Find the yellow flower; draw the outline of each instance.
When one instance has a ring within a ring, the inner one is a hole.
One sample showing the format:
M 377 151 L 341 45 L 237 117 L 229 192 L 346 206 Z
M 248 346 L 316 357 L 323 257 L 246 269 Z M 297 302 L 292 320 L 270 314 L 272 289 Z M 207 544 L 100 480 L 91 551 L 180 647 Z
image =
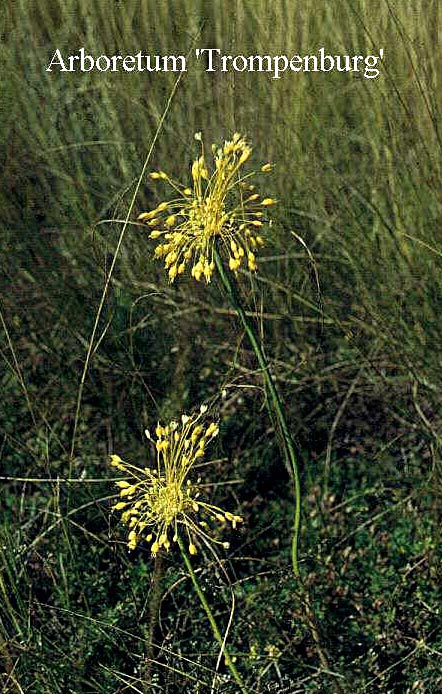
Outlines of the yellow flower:
M 195 554 L 197 541 L 213 542 L 228 548 L 229 544 L 213 538 L 207 531 L 209 521 L 229 522 L 234 529 L 242 518 L 205 501 L 202 494 L 201 479 L 191 480 L 190 475 L 195 463 L 200 463 L 205 454 L 207 446 L 220 431 L 216 422 L 205 423 L 203 418 L 207 408 L 202 407 L 197 415 L 183 415 L 180 423 L 173 421 L 165 426 L 158 424 L 155 429 L 155 440 L 147 430 L 147 437 L 154 447 L 156 454 L 156 466 L 142 468 L 125 462 L 117 455 L 111 456 L 110 464 L 126 474 L 128 479 L 115 482 L 124 501 L 117 501 L 112 510 L 119 511 L 124 509 L 121 518 L 129 527 L 128 547 L 133 550 L 141 539 L 148 540 L 154 555 L 163 547 L 167 550 L 172 542 L 177 542 L 179 534 L 185 534 L 190 554 Z
M 215 243 L 219 242 L 227 255 L 229 268 L 235 272 L 246 262 L 249 270 L 255 271 L 257 267 L 253 249 L 263 245 L 263 237 L 255 235 L 265 221 L 263 209 L 275 204 L 275 199 L 268 197 L 261 199 L 250 179 L 259 172 L 243 173 L 242 168 L 249 158 L 252 150 L 246 139 L 238 133 L 220 147 L 212 145 L 212 166 L 210 171 L 207 162 L 201 135 L 197 133 L 195 138 L 202 143 L 200 156 L 193 162 L 191 169 L 192 187 L 176 182 L 163 172 L 150 173 L 152 180 L 165 180 L 178 195 L 174 199 L 159 204 L 154 210 L 140 214 L 138 219 L 154 229 L 149 238 L 162 240 L 155 250 L 155 257 L 163 259 L 171 283 L 190 266 L 193 277 L 198 281 L 203 279 L 209 284 L 215 267 L 214 253 Z M 270 164 L 264 164 L 259 173 L 269 172 L 272 168 Z

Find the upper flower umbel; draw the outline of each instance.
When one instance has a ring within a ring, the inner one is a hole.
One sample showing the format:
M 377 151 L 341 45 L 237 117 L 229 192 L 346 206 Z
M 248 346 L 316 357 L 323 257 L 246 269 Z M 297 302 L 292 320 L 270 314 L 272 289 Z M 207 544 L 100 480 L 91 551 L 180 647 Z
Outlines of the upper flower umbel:
M 230 269 L 236 271 L 245 262 L 250 270 L 257 270 L 255 251 L 265 243 L 261 234 L 265 219 L 264 210 L 276 202 L 273 198 L 259 196 L 250 180 L 257 172 L 253 171 L 245 174 L 240 171 L 251 155 L 251 148 L 244 137 L 237 133 L 221 147 L 212 144 L 213 169 L 209 170 L 206 160 L 201 134 L 197 133 L 194 137 L 201 142 L 201 154 L 192 164 L 192 186 L 188 187 L 172 179 L 162 171 L 150 173 L 152 179 L 164 180 L 177 192 L 177 197 L 167 202 L 162 202 L 152 211 L 143 213 L 137 218 L 152 228 L 150 238 L 162 240 L 155 250 L 155 257 L 163 259 L 171 282 L 190 265 L 192 276 L 199 282 L 203 277 L 208 284 L 215 268 L 214 245 L 218 238 L 228 256 Z M 271 164 L 265 164 L 260 170 L 264 174 L 272 169 Z
M 186 533 L 190 554 L 196 554 L 196 537 L 228 547 L 228 543 L 218 541 L 207 533 L 208 525 L 203 516 L 208 520 L 216 520 L 225 524 L 227 520 L 234 526 L 243 519 L 201 499 L 202 492 L 201 479 L 191 480 L 189 474 L 196 463 L 202 461 L 207 444 L 218 434 L 219 428 L 213 421 L 207 426 L 201 420 L 206 408 L 202 408 L 198 415 L 191 416 L 183 415 L 180 423 L 172 422 L 164 427 L 158 424 L 155 430 L 156 440 L 146 431 L 147 438 L 154 444 L 156 451 L 156 467 L 139 467 L 125 462 L 117 455 L 111 455 L 111 465 L 125 473 L 130 479 L 117 481 L 121 500 L 114 505 L 113 510 L 122 511 L 122 520 L 129 525 L 128 545 L 130 549 L 135 549 L 141 537 L 151 543 L 151 552 L 155 555 L 161 547 L 169 548 L 171 541 L 177 541 L 180 532 Z

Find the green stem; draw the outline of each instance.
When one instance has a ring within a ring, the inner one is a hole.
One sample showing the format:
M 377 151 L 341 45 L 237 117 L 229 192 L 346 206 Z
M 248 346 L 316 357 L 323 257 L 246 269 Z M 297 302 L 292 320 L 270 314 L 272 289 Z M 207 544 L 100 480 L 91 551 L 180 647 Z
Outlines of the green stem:
M 300 573 L 298 555 L 301 514 L 301 499 L 300 478 L 296 454 L 292 438 L 289 429 L 282 402 L 273 379 L 268 363 L 252 323 L 248 318 L 242 304 L 240 294 L 234 280 L 226 270 L 217 249 L 215 247 L 215 262 L 228 297 L 243 326 L 262 372 L 267 394 L 267 406 L 271 420 L 276 424 L 284 460 L 289 473 L 293 480 L 295 497 L 295 507 L 292 546 L 292 563 L 294 575 L 300 582 L 300 587 L 304 595 L 304 608 L 308 626 L 314 641 L 322 668 L 326 671 L 330 670 L 327 652 L 322 642 L 318 624 L 311 601 L 308 587 L 303 584 Z M 340 683 L 336 681 L 336 691 L 340 694 L 344 691 Z
M 212 612 L 207 600 L 198 582 L 189 557 L 183 543 L 182 539 L 178 536 L 178 542 L 182 555 L 196 592 L 205 611 L 212 629 L 213 633 L 221 648 L 226 663 L 240 689 L 243 694 L 248 694 L 248 691 L 229 654 L 225 647 L 224 640 L 219 630 Z
M 231 303 L 242 323 L 263 374 L 265 384 L 268 395 L 267 404 L 271 418 L 275 420 L 279 426 L 283 455 L 288 470 L 293 480 L 295 497 L 295 509 L 292 546 L 292 564 L 295 577 L 300 578 L 298 554 L 301 514 L 301 495 L 299 470 L 293 442 L 289 430 L 282 403 L 270 371 L 269 366 L 255 331 L 244 310 L 239 294 L 232 279 L 226 271 L 222 259 L 215 247 L 215 262 L 226 292 Z

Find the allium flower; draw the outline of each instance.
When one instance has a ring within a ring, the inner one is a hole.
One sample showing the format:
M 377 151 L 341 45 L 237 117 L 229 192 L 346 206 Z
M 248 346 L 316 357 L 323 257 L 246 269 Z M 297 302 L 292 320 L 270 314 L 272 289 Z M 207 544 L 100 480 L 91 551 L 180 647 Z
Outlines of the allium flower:
M 195 555 L 197 538 L 216 543 L 228 548 L 229 544 L 215 539 L 208 533 L 209 527 L 208 521 L 230 522 L 234 528 L 243 519 L 203 500 L 201 479 L 191 480 L 189 474 L 195 465 L 203 460 L 207 444 L 218 434 L 219 429 L 216 423 L 204 424 L 203 418 L 206 408 L 202 407 L 198 415 L 181 417 L 181 423 L 174 421 L 165 426 L 158 424 L 155 430 L 155 441 L 146 429 L 146 436 L 156 448 L 156 467 L 139 467 L 125 462 L 117 455 L 112 455 L 110 464 L 127 475 L 128 479 L 116 481 L 121 499 L 114 505 L 113 510 L 122 511 L 122 520 L 129 526 L 128 543 L 129 549 L 134 549 L 141 538 L 151 543 L 151 551 L 154 556 L 161 547 L 169 549 L 171 542 L 177 542 L 179 533 L 185 533 L 190 553 Z
M 163 171 L 150 173 L 152 180 L 165 180 L 177 194 L 171 201 L 162 202 L 152 211 L 143 213 L 137 218 L 152 228 L 149 238 L 162 240 L 155 250 L 155 257 L 163 259 L 171 283 L 190 265 L 192 275 L 198 282 L 203 278 L 209 284 L 215 267 L 214 254 L 215 243 L 219 240 L 229 259 L 230 270 L 237 271 L 244 262 L 251 271 L 257 270 L 255 251 L 264 244 L 262 229 L 265 222 L 265 209 L 275 203 L 275 199 L 259 196 L 250 180 L 257 172 L 242 173 L 242 168 L 249 158 L 252 150 L 244 137 L 237 133 L 220 147 L 212 145 L 213 165 L 211 171 L 206 160 L 201 134 L 197 133 L 194 137 L 201 142 L 201 154 L 193 163 L 191 171 L 193 185 L 189 187 L 173 180 Z M 269 163 L 261 167 L 262 174 L 273 169 Z

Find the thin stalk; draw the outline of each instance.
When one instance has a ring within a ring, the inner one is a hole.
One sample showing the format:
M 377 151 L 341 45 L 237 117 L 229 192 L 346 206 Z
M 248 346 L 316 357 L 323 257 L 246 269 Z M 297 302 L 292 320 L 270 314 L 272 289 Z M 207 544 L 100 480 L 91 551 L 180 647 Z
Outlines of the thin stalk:
M 215 262 L 225 289 L 232 306 L 240 319 L 262 371 L 267 393 L 267 406 L 271 420 L 279 427 L 280 440 L 286 466 L 294 484 L 295 502 L 295 508 L 292 547 L 292 566 L 295 577 L 299 580 L 301 589 L 304 596 L 303 604 L 308 626 L 317 650 L 321 666 L 325 672 L 331 672 L 326 648 L 323 644 L 318 623 L 314 611 L 308 589 L 302 582 L 299 568 L 298 553 L 301 513 L 301 498 L 299 470 L 293 442 L 289 430 L 282 402 L 271 374 L 268 361 L 265 356 L 253 326 L 246 314 L 242 304 L 239 292 L 233 279 L 226 270 L 217 249 L 215 247 Z M 335 682 L 335 690 L 341 694 L 345 691 L 340 682 Z
M 154 641 L 155 633 L 158 623 L 158 616 L 162 594 L 161 588 L 161 584 L 164 572 L 163 559 L 162 551 L 156 555 L 154 562 L 154 568 L 149 599 L 149 620 L 148 643 L 147 653 L 144 664 L 144 674 L 143 678 L 144 682 L 143 691 L 147 694 L 151 691 L 151 683 L 152 667 L 154 651 Z
M 214 255 L 217 268 L 229 299 L 243 326 L 262 372 L 268 396 L 267 405 L 271 419 L 278 423 L 283 455 L 289 473 L 293 480 L 295 497 L 295 508 L 291 556 L 294 575 L 298 579 L 300 579 L 298 552 L 301 514 L 301 495 L 299 470 L 293 442 L 289 430 L 283 406 L 270 371 L 269 365 L 255 331 L 244 310 L 239 293 L 230 275 L 226 271 L 222 260 L 217 249 L 215 247 Z
M 179 536 L 178 538 L 178 543 L 187 569 L 191 578 L 194 587 L 200 601 L 206 613 L 214 635 L 220 646 L 227 666 L 243 694 L 248 694 L 248 691 L 229 654 L 225 646 L 225 642 L 219 630 L 208 602 L 199 584 L 188 555 L 182 540 Z

